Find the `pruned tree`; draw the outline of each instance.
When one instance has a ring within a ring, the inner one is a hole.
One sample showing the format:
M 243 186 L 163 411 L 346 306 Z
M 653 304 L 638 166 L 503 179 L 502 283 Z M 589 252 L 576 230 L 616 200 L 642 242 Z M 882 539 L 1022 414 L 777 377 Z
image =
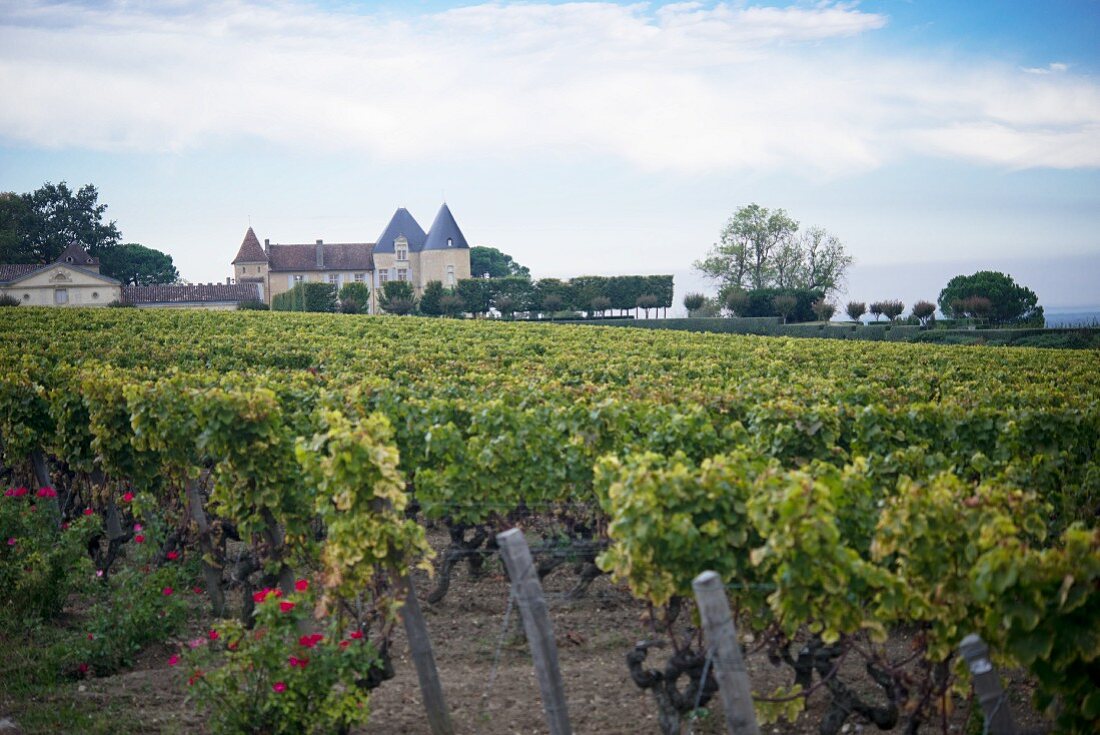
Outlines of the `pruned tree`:
M 370 290 L 366 283 L 360 282 L 350 282 L 343 285 L 340 289 L 338 294 L 341 310 L 347 313 L 366 313 L 369 308 L 369 302 Z
M 874 316 L 876 322 L 878 322 L 880 317 L 884 312 L 884 302 L 880 301 L 870 303 L 868 310 L 871 315 Z
M 785 325 L 788 318 L 794 311 L 797 307 L 798 303 L 795 297 L 788 295 L 780 295 L 773 298 L 773 305 L 776 311 L 782 316 Z
M 451 290 L 442 296 L 439 302 L 442 314 L 451 317 L 456 317 L 464 312 L 464 303 L 461 297 L 456 294 Z
M 836 306 L 822 299 L 813 303 L 812 309 L 819 321 L 827 322 L 831 320 L 836 310 Z
M 555 293 L 546 294 L 542 299 L 542 309 L 544 313 L 553 313 L 561 310 L 564 305 L 564 299 L 559 295 Z
M 936 306 L 929 302 L 922 300 L 915 303 L 912 308 L 912 315 L 919 320 L 922 326 L 926 326 L 934 317 Z
M 400 316 L 411 314 L 416 310 L 417 304 L 412 284 L 406 281 L 388 281 L 382 284 L 382 292 L 379 299 L 379 303 L 382 310 L 388 313 Z
M 735 288 L 730 290 L 725 294 L 724 305 L 729 312 L 735 316 L 744 316 L 744 312 L 750 303 L 750 299 L 746 291 L 739 288 Z
M 652 309 L 657 308 L 659 304 L 659 300 L 655 295 L 649 294 L 644 294 L 639 296 L 636 302 L 636 307 L 645 310 L 645 318 L 649 319 L 649 310 Z
M 422 315 L 429 316 L 440 316 L 444 314 L 444 310 L 442 306 L 442 300 L 446 294 L 442 282 L 438 280 L 432 280 L 426 284 L 420 298 L 419 306 L 419 310 Z
M 606 296 L 597 296 L 591 300 L 590 305 L 593 313 L 598 313 L 602 316 L 607 310 L 611 308 L 611 299 Z
M 689 315 L 690 316 L 704 306 L 706 299 L 705 295 L 700 293 L 688 293 L 683 300 L 683 304 Z
M 886 316 L 893 323 L 904 311 L 905 307 L 904 303 L 899 300 L 887 300 L 880 303 L 881 313 Z
M 504 318 L 509 318 L 516 312 L 518 302 L 512 296 L 505 294 L 497 298 L 495 306 Z
M 990 299 L 982 296 L 971 296 L 964 299 L 957 299 L 951 305 L 952 313 L 959 317 L 964 317 L 978 319 L 988 319 L 994 311 L 994 307 Z
M 861 318 L 867 311 L 867 307 L 865 302 L 851 301 L 846 304 L 846 314 L 852 321 L 859 322 Z

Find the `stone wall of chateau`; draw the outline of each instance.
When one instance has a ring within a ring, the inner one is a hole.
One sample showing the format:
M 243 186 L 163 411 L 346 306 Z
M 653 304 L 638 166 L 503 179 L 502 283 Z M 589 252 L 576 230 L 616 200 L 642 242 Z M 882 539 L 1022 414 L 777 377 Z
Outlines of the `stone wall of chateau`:
M 439 281 L 446 287 L 453 287 L 460 280 L 471 278 L 470 253 L 469 249 L 461 248 L 450 250 L 427 250 L 420 253 L 420 261 L 417 276 L 418 290 L 422 290 L 429 281 Z
M 120 299 L 121 292 L 120 286 L 82 271 L 57 265 L 11 285 L 0 289 L 0 294 L 7 294 L 19 300 L 21 304 L 29 306 L 105 306 L 111 302 Z

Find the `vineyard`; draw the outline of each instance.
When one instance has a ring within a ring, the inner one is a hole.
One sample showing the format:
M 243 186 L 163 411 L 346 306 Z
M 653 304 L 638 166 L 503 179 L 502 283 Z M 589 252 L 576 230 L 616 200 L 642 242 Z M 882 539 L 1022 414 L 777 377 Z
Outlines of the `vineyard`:
M 1096 351 L 944 347 L 474 321 L 273 313 L 18 308 L 0 315 L 0 640 L 8 650 L 35 650 L 36 669 L 15 695 L 13 670 L 0 663 L 0 717 L 37 686 L 81 686 L 128 671 L 151 649 L 161 653 L 195 718 L 188 727 L 211 732 L 347 732 L 396 721 L 385 689 L 400 677 L 399 623 L 410 578 L 438 624 L 472 597 L 510 598 L 495 535 L 514 526 L 524 529 L 542 580 L 574 617 L 602 615 L 592 598 L 616 600 L 634 626 L 606 657 L 621 674 L 621 691 L 571 679 L 565 683 L 571 714 L 598 699 L 644 701 L 656 717 L 600 724 L 608 732 L 720 732 L 721 710 L 691 583 L 705 569 L 721 575 L 746 655 L 772 671 L 752 683 L 756 717 L 786 732 L 840 733 L 852 725 L 908 733 L 983 729 L 958 646 L 966 634 L 979 633 L 1002 669 L 1019 672 L 1031 697 L 1012 705 L 1032 712 L 1040 731 L 1095 733 L 1100 713 L 1100 357 Z M 456 715 L 459 732 L 513 732 L 508 720 Z M 430 732 L 425 718 L 403 732 Z M 445 693 L 463 685 L 442 677 Z

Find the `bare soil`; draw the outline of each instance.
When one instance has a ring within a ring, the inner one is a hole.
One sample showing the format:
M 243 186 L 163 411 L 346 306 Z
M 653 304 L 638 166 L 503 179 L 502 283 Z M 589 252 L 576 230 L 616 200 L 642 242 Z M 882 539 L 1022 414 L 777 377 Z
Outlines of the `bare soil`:
M 482 577 L 472 580 L 464 564 L 456 567 L 449 593 L 435 606 L 424 602 L 435 581 L 420 573 L 414 577 L 455 730 L 459 734 L 515 735 L 547 732 L 538 687 L 516 607 L 511 610 L 508 628 L 503 627 L 510 592 L 498 560 L 487 561 Z M 653 637 L 645 606 L 632 598 L 624 586 L 612 584 L 606 575 L 594 581 L 585 597 L 576 601 L 565 597 L 577 579 L 569 566 L 562 566 L 543 581 L 555 632 L 571 724 L 575 733 L 659 733 L 657 708 L 651 694 L 638 688 L 631 680 L 624 658 L 637 640 Z M 182 733 L 205 732 L 202 720 L 186 700 L 176 672 L 167 666 L 168 648 L 157 646 L 142 653 L 134 670 L 115 676 L 59 686 L 30 701 L 14 701 L 0 681 L 0 718 L 11 717 L 28 732 L 101 732 Z M 416 675 L 400 625 L 393 649 L 396 676 L 372 692 L 370 723 L 362 733 L 429 734 Z M 791 682 L 790 669 L 773 667 L 762 653 L 750 656 L 747 663 L 754 691 L 766 693 Z M 827 698 L 821 693 L 811 696 L 807 711 L 796 722 L 763 726 L 765 735 L 815 732 Z M 1029 686 L 1024 676 L 1010 675 L 1010 702 L 1018 721 L 1034 728 L 1039 722 L 1029 711 Z M 713 735 L 726 731 L 717 697 L 706 714 L 693 724 L 694 733 Z M 882 696 L 854 662 L 841 669 L 845 679 L 858 687 L 871 701 L 882 702 Z M 951 733 L 965 732 L 970 703 L 958 700 L 948 728 Z M 875 728 L 853 716 L 844 733 L 869 732 Z M 646 664 L 661 669 L 667 649 L 655 649 Z M 445 534 L 433 532 L 430 540 L 441 551 L 446 542 Z M 896 635 L 890 644 L 902 651 L 909 645 L 904 635 Z M 101 719 L 76 719 L 72 712 L 101 712 Z M 921 732 L 941 732 L 927 724 Z

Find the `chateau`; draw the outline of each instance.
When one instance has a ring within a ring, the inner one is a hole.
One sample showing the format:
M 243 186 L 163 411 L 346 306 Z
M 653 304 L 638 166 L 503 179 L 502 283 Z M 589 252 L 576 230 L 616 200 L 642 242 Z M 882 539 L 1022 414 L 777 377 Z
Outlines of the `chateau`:
M 454 286 L 458 280 L 471 278 L 469 246 L 448 206 L 444 202 L 426 233 L 406 208 L 398 208 L 375 243 L 327 243 L 319 239 L 313 244 L 278 244 L 265 239 L 262 246 L 250 226 L 232 263 L 236 283 L 258 285 L 264 302 L 270 305 L 273 297 L 303 282 L 325 282 L 340 287 L 348 283 L 365 283 L 370 290 L 370 312 L 377 313 L 377 295 L 386 281 L 405 281 L 411 283 L 418 297 L 429 281 L 440 281 L 445 286 Z

